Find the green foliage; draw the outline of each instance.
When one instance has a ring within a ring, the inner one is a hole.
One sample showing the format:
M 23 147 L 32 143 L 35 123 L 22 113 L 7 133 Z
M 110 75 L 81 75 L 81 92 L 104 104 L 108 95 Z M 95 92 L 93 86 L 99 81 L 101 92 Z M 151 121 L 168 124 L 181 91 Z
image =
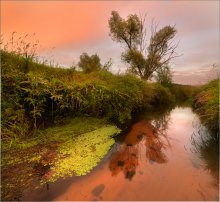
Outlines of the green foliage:
M 21 100 L 22 95 L 20 86 L 22 81 L 26 80 L 26 75 L 21 71 L 23 64 L 23 60 L 21 56 L 13 55 L 3 51 L 1 51 L 1 89 L 1 110 L 2 108 L 1 114 L 2 120 L 1 118 L 2 128 L 2 140 L 10 139 L 10 141 L 13 141 L 19 137 L 24 137 L 29 129 L 29 122 L 26 116 L 25 111 L 23 104 Z
M 170 66 L 165 66 L 157 70 L 157 73 L 155 77 L 157 82 L 163 85 L 164 86 L 170 87 L 172 84 L 172 76 L 171 71 L 169 67 Z
M 129 50 L 125 51 L 127 52 L 122 53 L 122 60 L 130 65 L 129 69 L 128 71 L 136 75 L 138 75 L 143 79 L 144 79 L 144 75 L 143 73 L 145 70 L 146 65 L 146 61 L 143 55 L 140 51 L 133 49 Z
M 27 109 L 31 116 L 34 120 L 34 128 L 36 131 L 37 127 L 37 119 L 42 117 L 42 112 L 43 114 L 46 100 L 46 98 L 45 86 L 43 82 L 44 81 L 38 80 L 34 77 L 28 77 L 28 80 L 25 82 L 26 86 L 21 88 L 24 94 L 24 102 L 27 106 Z
M 180 102 L 191 101 L 195 95 L 197 91 L 197 87 L 188 85 L 174 84 L 172 84 L 169 88 L 172 94 L 175 95 L 177 103 L 178 102 Z
M 172 94 L 171 93 L 169 89 L 165 87 L 158 83 L 154 85 L 154 94 L 153 98 L 151 102 L 152 104 L 158 106 L 158 105 L 162 105 L 166 104 L 164 105 L 174 104 L 175 102 L 175 96 Z
M 213 134 L 218 136 L 219 134 L 219 79 L 216 79 L 201 87 L 198 94 L 195 97 L 193 105 L 196 111 L 200 116 L 202 120 L 202 123 L 206 125 L 212 132 Z
M 144 74 L 144 78 L 146 79 L 150 78 L 155 71 L 160 71 L 161 68 L 166 68 L 170 60 L 174 57 L 175 49 L 178 45 L 171 45 L 170 41 L 173 39 L 177 31 L 176 31 L 175 27 L 170 26 L 166 26 L 156 32 L 151 36 L 150 43 L 148 47 L 148 55 L 146 59 L 146 65 Z
M 158 31 L 156 31 L 156 25 L 155 28 L 152 24 L 152 34 L 148 48 L 146 42 L 146 30 L 144 27 L 145 18 L 139 17 L 136 15 L 129 15 L 126 20 L 121 18 L 117 11 L 112 11 L 111 16 L 109 20 L 110 36 L 117 42 L 124 44 L 126 48 L 124 53 L 122 53 L 122 60 L 130 65 L 129 71 L 137 75 L 142 79 L 146 80 L 150 79 L 155 71 L 157 71 L 167 65 L 174 56 L 177 45 L 172 45 L 171 41 L 174 37 L 177 31 L 176 31 L 175 27 L 169 26 L 164 27 Z M 146 49 L 148 53 L 146 56 Z
M 177 32 L 175 28 L 170 26 L 165 26 L 165 27 L 156 32 L 152 35 L 150 40 L 150 44 L 148 48 L 149 54 L 152 55 L 157 55 L 159 56 L 165 51 L 169 48 L 169 41 L 175 36 L 176 32 Z
M 117 11 L 112 11 L 112 16 L 109 20 L 110 34 L 113 40 L 114 40 L 121 43 L 126 43 L 126 44 L 129 48 L 130 49 L 134 48 L 139 42 L 139 38 L 141 34 L 142 26 L 141 20 L 139 19 L 137 15 L 129 15 L 127 19 L 127 20 L 122 19 L 118 13 Z
M 89 73 L 93 71 L 96 71 L 101 69 L 101 65 L 99 56 L 97 54 L 89 56 L 87 53 L 82 53 L 84 54 L 80 55 L 80 60 L 78 64 L 78 65 L 85 73 Z
M 103 66 L 101 63 L 99 56 L 96 54 L 90 56 L 86 53 L 82 53 L 84 54 L 80 55 L 80 61 L 78 62 L 78 66 L 80 70 L 81 70 L 85 73 L 88 73 L 100 71 L 109 71 L 109 70 L 112 65 L 112 61 L 111 57 Z M 70 68 L 76 71 L 77 67 Z
M 40 127 L 55 123 L 59 119 L 63 119 L 64 117 L 83 116 L 88 115 L 98 117 L 104 117 L 118 124 L 124 124 L 127 120 L 131 119 L 131 114 L 135 111 L 140 110 L 145 107 L 150 107 L 151 103 L 157 104 L 167 101 L 166 103 L 173 100 L 172 96 L 168 93 L 169 89 L 162 88 L 160 85 L 150 84 L 143 81 L 129 74 L 119 75 L 115 75 L 103 69 L 97 72 L 85 73 L 70 69 L 56 68 L 34 62 L 30 63 L 30 68 L 28 73 L 22 72 L 18 67 L 14 68 L 15 65 L 20 63 L 20 57 L 15 56 L 4 52 L 2 56 L 3 60 L 2 71 L 2 87 L 4 94 L 2 98 L 2 105 L 4 121 L 3 122 L 3 137 L 9 137 L 9 132 L 17 134 L 16 137 L 19 137 L 19 133 L 10 126 L 11 125 L 24 129 L 20 137 L 30 134 L 35 134 L 36 130 Z M 10 116 L 14 116 L 13 110 L 20 110 L 22 117 L 13 118 L 17 122 L 13 122 Z M 160 102 L 160 96 L 164 101 Z M 163 92 L 166 96 L 162 98 Z M 12 111 L 11 115 L 7 111 Z

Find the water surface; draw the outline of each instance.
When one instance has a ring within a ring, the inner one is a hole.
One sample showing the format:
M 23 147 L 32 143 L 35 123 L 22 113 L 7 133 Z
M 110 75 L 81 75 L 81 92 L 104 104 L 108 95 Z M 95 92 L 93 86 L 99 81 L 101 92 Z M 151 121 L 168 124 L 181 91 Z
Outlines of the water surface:
M 98 166 L 85 176 L 62 179 L 34 191 L 30 189 L 25 191 L 22 200 L 51 200 L 59 200 L 63 201 L 68 200 L 143 200 L 206 200 L 218 200 L 219 195 L 218 178 L 218 148 L 214 150 L 216 158 L 214 158 L 213 149 L 218 143 L 213 147 L 213 141 L 209 145 L 205 139 L 201 139 L 201 134 L 206 136 L 208 132 L 204 127 L 202 127 L 198 118 L 190 108 L 177 108 L 170 112 L 163 114 L 153 114 L 140 117 L 138 121 L 132 125 L 130 130 L 126 133 L 116 138 L 116 142 L 109 152 L 100 163 Z

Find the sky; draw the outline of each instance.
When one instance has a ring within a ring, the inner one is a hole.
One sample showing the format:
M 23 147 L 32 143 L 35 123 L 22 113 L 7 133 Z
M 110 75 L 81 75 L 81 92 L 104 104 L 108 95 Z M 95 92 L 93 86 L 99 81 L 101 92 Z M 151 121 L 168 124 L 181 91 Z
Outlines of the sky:
M 4 41 L 9 41 L 13 32 L 16 32 L 15 37 L 25 36 L 27 33 L 30 41 L 39 40 L 38 54 L 42 57 L 60 65 L 68 67 L 79 62 L 79 56 L 86 51 L 89 55 L 97 53 L 100 57 L 103 64 L 112 58 L 113 64 L 111 71 L 116 73 L 125 71 L 127 67 L 121 60 L 121 53 L 124 51 L 122 45 L 113 41 L 109 35 L 108 19 L 109 19 L 113 10 L 118 11 L 121 16 L 125 18 L 130 14 L 147 14 L 146 23 L 148 42 L 151 34 L 150 29 L 151 23 L 153 18 L 158 24 L 158 29 L 168 25 L 176 26 L 177 32 L 174 40 L 179 43 L 177 50 L 180 57 L 176 58 L 171 62 L 171 66 L 173 73 L 173 78 L 174 82 L 184 84 L 202 84 L 217 74 L 213 70 L 212 65 L 215 64 L 219 68 L 219 1 L 134 1 L 8 1 L 1 0 L 1 32 Z

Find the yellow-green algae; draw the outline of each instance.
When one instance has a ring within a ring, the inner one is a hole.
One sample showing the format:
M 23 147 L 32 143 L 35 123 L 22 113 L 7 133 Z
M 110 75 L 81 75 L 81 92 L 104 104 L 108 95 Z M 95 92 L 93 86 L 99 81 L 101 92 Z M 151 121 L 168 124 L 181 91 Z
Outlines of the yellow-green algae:
M 90 117 L 78 117 L 66 120 L 62 124 L 42 130 L 38 131 L 35 137 L 27 139 L 21 139 L 16 144 L 12 144 L 11 148 L 4 147 L 4 153 L 1 160 L 1 165 L 5 169 L 11 169 L 11 166 L 27 166 L 41 165 L 47 167 L 49 166 L 50 170 L 48 174 L 44 177 L 43 177 L 41 182 L 54 181 L 60 177 L 70 176 L 74 174 L 78 176 L 80 175 L 84 175 L 92 170 L 105 155 L 114 143 L 113 135 L 118 134 L 121 130 L 115 126 L 109 125 L 105 119 L 101 119 Z M 34 175 L 35 171 L 33 167 L 32 174 L 30 168 L 27 174 L 29 176 Z M 18 179 L 21 176 L 17 175 Z
M 121 131 L 117 127 L 109 125 L 91 132 L 82 134 L 74 138 L 70 139 L 59 147 L 58 152 L 58 158 L 55 162 L 51 169 L 52 170 L 52 174 L 49 181 L 54 181 L 60 177 L 70 176 L 74 174 L 78 176 L 87 174 L 89 172 L 94 168 L 108 151 L 115 141 L 112 137 L 115 134 L 117 134 Z
M 74 117 L 76 118 L 71 118 L 59 120 L 62 123 L 57 124 L 57 126 L 50 127 L 46 129 L 40 130 L 37 132 L 36 136 L 31 138 L 29 137 L 26 139 L 18 139 L 17 141 L 13 141 L 10 145 L 8 144 L 2 144 L 2 149 L 5 150 L 15 151 L 16 150 L 25 150 L 33 147 L 40 144 L 41 145 L 46 145 L 54 141 L 55 142 L 62 142 L 67 140 L 72 137 L 88 132 L 95 130 L 102 127 L 106 125 L 107 123 L 106 119 L 100 119 L 92 117 Z

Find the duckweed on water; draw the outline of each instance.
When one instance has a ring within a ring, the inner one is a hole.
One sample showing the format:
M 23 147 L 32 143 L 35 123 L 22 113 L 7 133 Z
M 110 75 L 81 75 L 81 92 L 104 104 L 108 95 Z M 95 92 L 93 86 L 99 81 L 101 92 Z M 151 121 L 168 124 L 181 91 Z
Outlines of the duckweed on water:
M 117 127 L 109 125 L 98 129 L 81 135 L 69 140 L 60 146 L 58 150 L 58 157 L 51 169 L 52 170 L 52 174 L 50 177 L 49 181 L 54 181 L 60 177 L 70 176 L 74 174 L 78 176 L 84 175 L 91 171 L 99 162 L 109 150 L 114 143 L 113 135 L 117 134 L 121 131 Z
M 3 150 L 25 150 L 30 149 L 40 144 L 41 145 L 47 145 L 51 143 L 52 142 L 62 142 L 66 141 L 70 138 L 74 138 L 75 136 L 95 130 L 104 126 L 108 123 L 106 119 L 100 119 L 92 117 L 74 117 L 76 118 L 71 118 L 63 120 L 64 123 L 61 125 L 54 126 L 43 130 L 39 130 L 36 135 L 36 136 L 32 138 L 22 139 L 18 139 L 18 141 L 14 141 L 10 146 L 10 148 L 8 144 L 3 144 Z
M 121 131 L 116 126 L 108 125 L 108 123 L 105 119 L 101 119 L 90 117 L 75 117 L 75 118 L 64 120 L 64 124 L 38 131 L 35 137 L 27 139 L 20 139 L 16 144 L 12 144 L 10 148 L 4 147 L 1 163 L 2 169 L 4 169 L 4 175 L 2 178 L 4 186 L 8 184 L 12 187 L 6 186 L 3 187 L 3 198 L 8 199 L 12 199 L 13 193 L 18 192 L 15 187 L 20 187 L 19 190 L 26 189 L 23 187 L 28 187 L 33 181 L 40 180 L 36 185 L 37 187 L 39 183 L 52 182 L 57 180 L 58 178 L 70 176 L 74 174 L 78 176 L 87 174 L 96 166 L 105 155 L 114 143 L 113 136 Z M 16 169 L 24 170 L 23 174 L 16 175 L 17 171 Z M 24 178 L 26 182 L 25 186 L 19 182 L 23 180 Z M 12 176 L 7 173 L 13 173 L 13 179 Z M 11 193 L 7 196 L 4 194 Z

